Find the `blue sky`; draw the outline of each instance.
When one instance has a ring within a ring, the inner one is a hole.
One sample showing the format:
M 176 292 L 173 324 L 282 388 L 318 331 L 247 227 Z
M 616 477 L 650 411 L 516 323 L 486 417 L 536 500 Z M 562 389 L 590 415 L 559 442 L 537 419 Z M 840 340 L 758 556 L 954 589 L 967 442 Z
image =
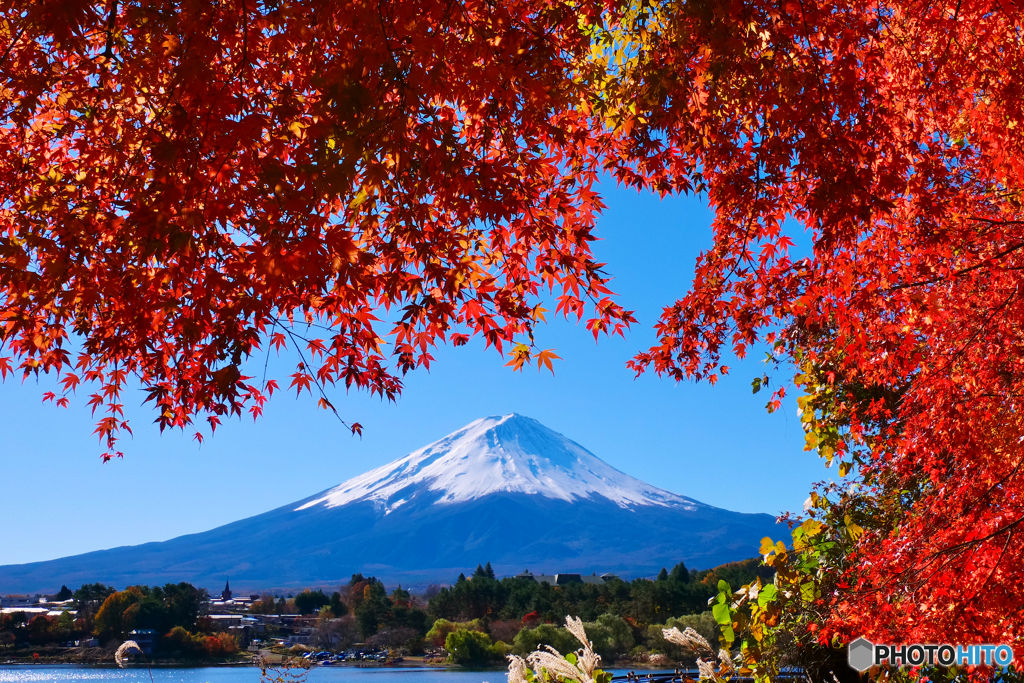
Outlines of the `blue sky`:
M 554 376 L 531 369 L 514 374 L 499 356 L 476 341 L 461 349 L 441 348 L 429 373 L 421 370 L 407 376 L 404 395 L 394 405 L 362 394 L 331 393 L 332 399 L 345 419 L 363 424 L 363 438 L 353 437 L 309 396 L 277 395 L 260 421 L 229 421 L 201 446 L 181 432 L 159 434 L 149 410 L 140 408 L 142 393 L 125 401 L 135 437 L 122 443 L 125 459 L 102 464 L 93 422 L 80 396 L 67 410 L 41 404 L 41 393 L 54 386 L 48 378 L 23 384 L 10 378 L 0 386 L 0 493 L 6 511 L 0 564 L 29 562 L 110 547 L 156 541 L 197 532 L 293 502 L 404 455 L 480 417 L 517 412 L 534 418 L 577 442 L 622 471 L 660 487 L 736 511 L 777 513 L 800 508 L 812 483 L 832 474 L 813 453 L 803 452 L 803 437 L 792 396 L 774 416 L 765 412 L 766 393 L 751 395 L 750 380 L 763 372 L 762 351 L 741 362 L 731 362 L 732 372 L 715 386 L 674 382 L 649 375 L 635 379 L 624 363 L 656 340 L 651 328 L 660 310 L 687 291 L 697 253 L 710 243 L 711 212 L 698 197 L 660 199 L 606 186 L 603 193 L 608 207 L 598 224 L 597 259 L 607 262 L 620 303 L 636 312 L 639 323 L 624 339 L 602 339 L 597 345 L 584 326 L 558 320 L 538 330 L 537 343 L 560 354 Z

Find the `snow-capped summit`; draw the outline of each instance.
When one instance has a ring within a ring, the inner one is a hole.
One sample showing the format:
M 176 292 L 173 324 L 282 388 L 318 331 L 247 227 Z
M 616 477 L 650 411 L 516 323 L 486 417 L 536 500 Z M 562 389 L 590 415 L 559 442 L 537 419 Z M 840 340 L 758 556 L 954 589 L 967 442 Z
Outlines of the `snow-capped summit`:
M 513 413 L 508 415 L 482 418 L 404 457 L 345 482 L 297 509 L 301 510 L 317 506 L 336 507 L 359 501 L 371 501 L 388 513 L 416 498 L 438 504 L 463 503 L 496 493 L 521 493 L 572 502 L 580 499 L 605 498 L 624 508 L 651 505 L 694 510 L 704 504 L 649 485 L 615 469 L 578 444 L 531 418 Z

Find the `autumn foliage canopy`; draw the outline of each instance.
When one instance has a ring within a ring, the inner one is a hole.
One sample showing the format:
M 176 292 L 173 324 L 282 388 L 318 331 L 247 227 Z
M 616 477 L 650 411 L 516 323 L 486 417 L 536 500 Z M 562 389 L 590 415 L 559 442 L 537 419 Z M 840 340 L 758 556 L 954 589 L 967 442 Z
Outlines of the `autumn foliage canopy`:
M 601 203 L 595 184 L 601 175 L 662 193 L 701 192 L 715 208 L 714 245 L 697 261 L 693 286 L 659 321 L 660 344 L 634 358 L 633 367 L 680 379 L 717 379 L 724 354 L 767 349 L 781 371 L 754 382 L 776 386 L 770 409 L 786 395 L 778 375 L 795 365 L 808 447 L 838 466 L 848 483 L 815 495 L 810 514 L 830 525 L 841 550 L 803 628 L 821 644 L 863 635 L 893 642 L 1013 642 L 1024 629 L 1024 421 L 1019 403 L 1024 385 L 1024 210 L 1024 44 L 1021 7 L 1009 2 L 690 1 L 432 0 L 128 1 L 40 0 L 3 3 L 0 107 L 0 351 L 0 373 L 58 372 L 68 393 L 87 384 L 110 456 L 123 423 L 120 397 L 129 380 L 143 384 L 164 428 L 250 411 L 255 416 L 278 384 L 242 374 L 244 361 L 270 346 L 292 346 L 301 358 L 290 386 L 315 391 L 337 383 L 394 397 L 407 370 L 430 363 L 432 346 L 480 335 L 520 365 L 552 362 L 531 340 L 549 291 L 557 313 L 585 318 L 593 334 L 619 333 L 634 319 L 614 300 L 588 247 Z M 814 251 L 793 256 L 794 235 L 807 232 Z
M 559 312 L 581 316 L 589 305 L 593 332 L 620 330 L 632 317 L 612 301 L 587 247 L 597 208 L 588 116 L 577 109 L 586 92 L 570 75 L 591 49 L 578 13 L 563 5 L 500 4 L 302 2 L 290 3 L 45 1 L 7 4 L 4 18 L 2 165 L 2 338 L 25 372 L 58 370 L 68 391 L 83 383 L 99 387 L 89 401 L 105 415 L 99 430 L 112 452 L 123 423 L 120 397 L 129 376 L 142 381 L 162 427 L 184 427 L 201 414 L 215 427 L 223 417 L 247 409 L 256 414 L 278 384 L 241 375 L 242 362 L 262 347 L 295 345 L 303 358 L 290 383 L 300 390 L 340 383 L 394 398 L 403 372 L 431 361 L 430 348 L 440 340 L 462 345 L 474 333 L 520 362 L 531 360 L 530 329 L 544 315 L 536 295 L 543 286 L 556 290 Z M 80 337 L 80 354 L 69 354 L 68 335 Z M 397 306 L 399 315 L 377 320 Z M 550 366 L 550 353 L 535 358 Z M 14 369 L 5 357 L 0 372 Z

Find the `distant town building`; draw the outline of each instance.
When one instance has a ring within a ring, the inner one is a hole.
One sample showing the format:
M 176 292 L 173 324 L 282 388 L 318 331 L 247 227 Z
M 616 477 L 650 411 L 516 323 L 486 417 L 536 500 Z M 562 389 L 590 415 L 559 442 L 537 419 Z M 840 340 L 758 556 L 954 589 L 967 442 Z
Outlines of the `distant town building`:
M 255 596 L 255 600 L 252 596 L 234 596 L 227 582 L 225 588 L 219 596 L 215 596 L 209 599 L 204 607 L 209 613 L 219 613 L 245 611 L 260 596 Z
M 242 624 L 228 627 L 227 632 L 233 636 L 238 642 L 240 647 L 247 648 L 251 645 L 256 635 L 263 633 L 263 625 L 254 623 L 256 619 L 252 619 L 252 623 L 247 623 L 244 619 Z
M 532 580 L 554 586 L 560 586 L 574 583 L 579 584 L 591 584 L 600 585 L 613 578 L 619 578 L 612 574 L 604 574 L 598 577 L 596 574 L 588 575 L 583 575 L 575 573 L 560 573 L 553 575 L 533 574 L 529 570 L 525 570 L 517 575 L 513 578 L 523 578 Z
M 245 617 L 241 614 L 211 614 L 206 616 L 215 628 L 222 630 L 226 629 L 231 626 L 238 626 L 242 624 Z
M 46 612 L 46 616 L 51 617 L 58 617 L 62 616 L 66 611 L 71 617 L 75 617 L 77 614 L 77 610 L 55 609 L 57 610 L 52 609 Z
M 30 620 L 35 617 L 40 615 L 47 616 L 50 610 L 46 607 L 10 607 L 0 609 L 0 614 L 11 614 L 11 615 L 20 613 L 25 615 L 27 620 Z
M 32 596 L 20 595 L 11 595 L 0 597 L 0 608 L 35 607 L 40 607 L 39 603 L 44 601 L 43 596 L 37 594 Z
M 313 628 L 304 627 L 302 628 L 296 628 L 293 634 L 284 639 L 284 643 L 288 645 L 295 645 L 297 644 L 306 645 L 310 644 Z

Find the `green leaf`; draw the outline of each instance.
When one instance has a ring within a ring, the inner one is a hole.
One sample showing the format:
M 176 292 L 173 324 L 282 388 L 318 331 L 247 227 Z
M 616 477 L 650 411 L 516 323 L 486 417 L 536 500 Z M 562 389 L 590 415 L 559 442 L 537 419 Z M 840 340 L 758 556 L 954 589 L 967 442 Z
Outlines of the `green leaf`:
M 769 584 L 760 590 L 757 600 L 759 607 L 764 608 L 768 603 L 776 600 L 778 591 L 775 585 Z
M 728 626 L 731 631 L 732 618 L 731 611 L 728 605 L 723 603 L 713 605 L 712 613 L 717 623 L 723 625 L 723 627 Z

